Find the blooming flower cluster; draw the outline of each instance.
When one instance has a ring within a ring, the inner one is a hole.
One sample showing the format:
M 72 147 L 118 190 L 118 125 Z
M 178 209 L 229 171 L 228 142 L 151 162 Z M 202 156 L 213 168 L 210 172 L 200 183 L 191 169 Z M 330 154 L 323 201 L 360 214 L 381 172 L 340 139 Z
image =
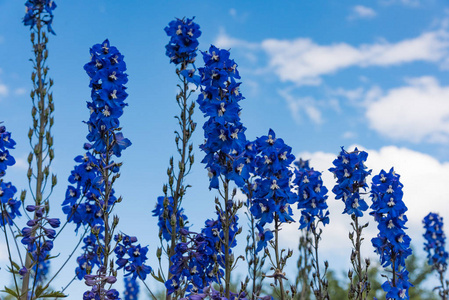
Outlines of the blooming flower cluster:
M 424 228 L 425 230 L 424 237 L 426 241 L 424 249 L 427 252 L 428 264 L 433 266 L 436 270 L 441 271 L 446 270 L 447 266 L 448 253 L 445 249 L 445 243 L 446 237 L 443 230 L 443 218 L 439 214 L 435 213 L 429 213 L 423 220 Z
M 48 205 L 28 205 L 26 208 L 27 211 L 34 213 L 34 218 L 29 220 L 26 225 L 22 230 L 22 244 L 27 245 L 27 251 L 33 259 L 33 267 L 38 270 L 40 264 L 45 264 L 45 261 L 48 260 L 49 254 L 53 247 L 53 241 L 56 235 L 54 228 L 58 228 L 60 225 L 59 219 L 55 218 L 48 218 Z M 26 270 L 24 266 L 21 270 L 27 272 L 30 270 Z
M 124 280 L 125 290 L 123 294 L 124 296 L 124 300 L 136 300 L 138 299 L 139 291 L 140 290 L 138 282 L 135 280 L 133 280 L 129 277 L 125 277 Z
M 6 130 L 5 126 L 0 126 L 0 178 L 4 176 L 7 168 L 15 164 L 15 160 L 13 156 L 10 155 L 8 149 L 13 149 L 16 144 L 14 140 L 12 139 L 11 138 L 11 133 L 7 131 Z
M 53 17 L 53 10 L 57 7 L 56 3 L 52 0 L 27 0 L 25 4 L 26 8 L 26 13 L 24 17 L 23 21 L 26 26 L 30 26 L 31 29 L 36 25 L 38 21 L 42 22 L 46 25 L 49 32 L 55 34 L 52 28 Z
M 165 29 L 166 34 L 170 37 L 170 41 L 166 46 L 166 54 L 170 59 L 170 61 L 176 64 L 184 63 L 186 65 L 189 63 L 193 63 L 196 56 L 196 52 L 199 44 L 197 39 L 200 37 L 201 33 L 199 25 L 193 22 L 194 18 L 190 19 L 189 18 L 185 19 L 178 19 L 171 21 Z
M 13 149 L 16 144 L 14 140 L 11 137 L 11 133 L 6 130 L 5 126 L 0 126 L 0 199 L 1 211 L 0 226 L 4 226 L 7 224 L 12 225 L 13 221 L 17 216 L 21 216 L 20 210 L 21 202 L 13 198 L 17 191 L 16 187 L 10 182 L 4 182 L 3 178 L 5 175 L 7 168 L 14 165 L 15 161 L 14 157 L 10 154 L 8 149 Z
M 231 292 L 230 295 L 229 299 L 223 296 L 220 292 L 216 290 L 211 286 L 210 285 L 206 287 L 205 287 L 202 292 L 191 295 L 185 298 L 180 299 L 183 300 L 201 300 L 205 299 L 218 300 L 247 300 L 246 295 L 244 292 L 240 293 L 235 293 Z M 258 299 L 264 300 L 268 300 L 272 299 L 272 297 L 268 298 L 264 297 L 258 297 Z
M 110 46 L 109 40 L 105 40 L 102 44 L 96 44 L 90 49 L 91 61 L 84 66 L 84 68 L 90 78 L 91 96 L 93 101 L 86 103 L 91 113 L 88 121 L 89 131 L 87 138 L 91 143 L 92 149 L 99 153 L 105 153 L 105 151 L 110 151 L 119 158 L 121 155 L 121 151 L 130 146 L 131 142 L 123 136 L 119 129 L 119 118 L 123 113 L 123 109 L 126 105 L 125 100 L 127 96 L 125 84 L 127 83 L 126 65 L 123 59 L 123 55 L 118 51 L 116 47 Z
M 138 277 L 142 280 L 146 279 L 147 275 L 151 273 L 152 269 L 150 266 L 144 264 L 147 260 L 148 247 L 142 247 L 139 243 L 138 245 L 134 245 L 137 241 L 136 237 L 125 235 L 117 235 L 113 238 L 119 243 L 114 250 L 117 258 L 116 264 L 120 267 L 118 269 L 124 268 L 127 273 L 124 275 L 127 276 L 132 275 L 132 279 L 134 280 Z
M 86 291 L 83 295 L 83 300 L 99 300 L 103 299 L 110 300 L 120 300 L 119 293 L 116 289 L 111 289 L 107 290 L 101 287 L 106 284 L 110 284 L 110 285 L 114 284 L 117 280 L 115 276 L 104 276 L 103 274 L 105 273 L 104 266 L 101 266 L 98 271 L 98 275 L 85 275 L 84 277 L 86 286 L 92 286 L 92 289 L 90 291 Z
M 173 207 L 173 202 L 174 202 L 172 197 L 167 197 L 161 196 L 157 198 L 157 203 L 155 209 L 151 212 L 153 212 L 153 216 L 158 217 L 158 224 L 160 231 L 160 235 L 167 241 L 171 241 L 171 232 L 172 228 L 171 224 L 172 220 L 172 215 L 174 210 Z M 187 216 L 183 215 L 184 210 L 182 209 L 177 209 L 176 218 L 176 235 L 178 234 L 182 224 L 183 228 L 187 220 Z
M 294 183 L 297 185 L 299 198 L 298 205 L 298 209 L 301 209 L 300 229 L 306 228 L 310 230 L 312 226 L 316 226 L 315 220 L 317 217 L 318 222 L 322 222 L 324 226 L 329 223 L 329 211 L 327 211 L 328 206 L 326 202 L 328 196 L 326 195 L 328 191 L 326 187 L 323 185 L 323 181 L 321 177 L 321 173 L 309 167 L 308 161 L 304 161 L 300 160 L 296 165 L 300 168 L 295 171 L 295 176 Z
M 181 242 L 176 245 L 175 254 L 172 258 L 173 264 L 169 272 L 174 276 L 165 283 L 168 293 L 171 294 L 179 288 L 182 281 L 187 282 L 189 292 L 194 293 L 201 293 L 207 285 L 214 282 L 218 283 L 223 276 L 223 268 L 225 268 L 224 253 L 225 249 L 223 243 L 225 239 L 223 229 L 223 224 L 219 212 L 217 220 L 207 220 L 201 233 L 190 232 L 185 229 L 181 229 L 181 233 L 185 239 L 185 242 Z M 229 230 L 229 234 L 230 248 L 236 247 L 237 243 L 235 238 L 238 230 L 238 216 L 233 217 Z
M 294 222 L 292 217 L 293 213 L 290 205 L 296 203 L 299 199 L 296 193 L 294 193 L 291 187 L 291 180 L 293 176 L 293 172 L 289 167 L 296 158 L 291 153 L 291 147 L 285 144 L 283 140 L 276 137 L 274 131 L 270 128 L 268 135 L 258 138 L 255 143 L 257 154 L 254 159 L 254 172 L 255 180 L 253 186 L 253 199 L 251 199 L 250 210 L 256 220 L 258 220 L 257 227 L 259 231 L 259 241 L 257 247 L 258 252 L 267 246 L 267 242 L 273 238 L 273 234 L 270 230 L 265 228 L 266 223 L 272 223 L 276 218 L 280 223 L 289 222 Z
M 387 293 L 387 299 L 409 299 L 408 290 L 411 285 L 408 276 L 408 272 L 405 267 L 405 260 L 412 252 L 410 245 L 411 239 L 404 231 L 407 220 L 405 213 L 407 209 L 402 199 L 403 196 L 402 185 L 399 180 L 400 177 L 392 167 L 388 173 L 383 170 L 377 175 L 373 177 L 371 195 L 373 202 L 371 206 L 372 212 L 370 213 L 378 224 L 379 233 L 376 238 L 372 238 L 372 243 L 375 249 L 375 252 L 379 254 L 382 266 L 385 267 L 391 266 L 394 273 L 392 280 L 388 280 L 381 286 Z
M 99 239 L 103 239 L 104 226 L 96 225 L 93 230 L 96 234 L 91 233 L 83 239 L 84 246 L 81 248 L 85 251 L 77 259 L 78 266 L 75 270 L 76 277 L 81 281 L 85 275 L 91 274 L 92 269 L 96 266 L 100 267 L 102 262 L 103 256 L 100 250 L 97 240 L 97 235 Z
M 368 155 L 365 151 L 361 151 L 355 148 L 355 150 L 348 153 L 342 146 L 342 150 L 337 158 L 333 161 L 334 167 L 329 169 L 337 179 L 337 183 L 331 191 L 336 195 L 336 199 L 342 199 L 345 204 L 345 208 L 343 212 L 350 215 L 355 214 L 355 216 L 359 217 L 363 216 L 363 212 L 367 210 L 368 206 L 367 204 L 360 195 L 360 189 L 365 190 L 368 186 L 366 182 L 366 177 L 371 174 L 371 170 L 367 170 L 367 168 L 364 164 Z
M 229 58 L 230 54 L 227 50 L 219 49 L 215 46 L 211 46 L 208 52 L 203 52 L 204 67 L 198 69 L 201 79 L 201 93 L 197 101 L 200 109 L 208 119 L 203 126 L 205 138 L 205 142 L 200 148 L 207 154 L 202 162 L 205 163 L 209 172 L 210 182 L 210 188 L 219 189 L 219 177 L 222 176 L 227 180 L 232 180 L 241 188 L 244 183 L 244 179 L 249 179 L 249 173 L 243 172 L 243 167 L 238 159 L 243 154 L 247 142 L 244 133 L 246 129 L 240 121 L 239 113 L 241 109 L 238 102 L 245 99 L 239 91 L 240 83 L 235 81 L 240 78 L 237 68 L 237 64 Z
M 90 152 L 86 152 L 84 156 L 77 156 L 74 161 L 78 163 L 67 180 L 73 185 L 69 185 L 66 191 L 65 199 L 62 204 L 63 208 L 63 212 L 67 215 L 67 220 L 76 224 L 78 229 L 81 225 L 87 225 L 92 227 L 98 224 L 103 224 L 103 213 L 98 203 L 103 204 L 103 201 L 100 196 L 104 189 L 104 183 L 102 180 L 101 173 L 98 167 L 102 161 L 93 156 Z M 116 200 L 114 193 L 114 189 L 112 189 L 110 194 L 109 205 L 113 204 Z

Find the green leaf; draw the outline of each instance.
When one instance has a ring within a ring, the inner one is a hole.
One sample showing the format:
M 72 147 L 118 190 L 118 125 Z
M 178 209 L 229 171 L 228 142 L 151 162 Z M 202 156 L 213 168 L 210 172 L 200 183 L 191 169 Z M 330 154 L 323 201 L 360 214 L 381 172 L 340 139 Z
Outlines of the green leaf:
M 50 291 L 52 292 L 47 292 L 41 295 L 39 298 L 64 298 L 68 296 L 63 293 L 58 291 Z
M 5 289 L 0 292 L 5 292 L 13 296 L 14 297 L 19 298 L 19 294 L 18 296 L 17 293 L 13 290 L 5 286 L 4 288 Z

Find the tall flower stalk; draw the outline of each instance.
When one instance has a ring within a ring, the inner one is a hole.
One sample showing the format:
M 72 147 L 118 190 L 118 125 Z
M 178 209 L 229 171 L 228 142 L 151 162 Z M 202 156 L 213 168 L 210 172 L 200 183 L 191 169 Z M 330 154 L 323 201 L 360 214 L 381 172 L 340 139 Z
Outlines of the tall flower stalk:
M 404 231 L 407 220 L 405 213 L 408 209 L 402 199 L 403 197 L 402 184 L 399 180 L 400 177 L 392 167 L 388 173 L 383 170 L 378 175 L 374 176 L 372 181 L 371 195 L 373 202 L 371 206 L 372 212 L 370 213 L 378 224 L 379 233 L 372 241 L 375 251 L 380 257 L 382 267 L 391 267 L 391 277 L 385 276 L 388 280 L 382 284 L 383 290 L 387 293 L 386 298 L 389 299 L 399 299 L 397 300 L 409 299 L 408 289 L 413 285 L 409 282 L 408 272 L 405 266 L 405 260 L 412 252 L 410 245 L 411 239 Z
M 446 237 L 443 228 L 443 219 L 438 213 L 429 213 L 423 220 L 424 227 L 425 231 L 424 236 L 426 242 L 424 245 L 424 249 L 427 253 L 428 264 L 438 273 L 441 286 L 436 287 L 442 300 L 447 300 L 449 296 L 449 282 L 444 278 L 447 270 L 447 265 L 448 253 L 445 248 Z
M 208 52 L 203 52 L 204 67 L 198 69 L 201 82 L 201 93 L 197 101 L 201 110 L 208 119 L 203 126 L 205 139 L 205 143 L 199 147 L 207 154 L 201 162 L 206 164 L 209 173 L 210 183 L 209 187 L 218 190 L 221 199 L 216 199 L 216 209 L 221 219 L 223 234 L 222 249 L 224 256 L 224 296 L 229 299 L 230 293 L 231 273 L 237 261 L 231 253 L 231 247 L 236 237 L 231 235 L 231 226 L 238 210 L 243 205 L 233 201 L 236 191 L 231 188 L 231 181 L 239 187 L 243 187 L 250 174 L 245 171 L 244 165 L 241 161 L 247 141 L 244 133 L 246 129 L 240 121 L 239 113 L 241 109 L 238 102 L 245 99 L 239 91 L 240 82 L 235 81 L 240 78 L 236 63 L 230 57 L 229 51 L 211 46 Z M 237 234 L 242 231 L 238 229 Z
M 354 270 L 349 272 L 348 276 L 351 282 L 348 297 L 350 299 L 363 300 L 367 299 L 370 288 L 368 277 L 368 270 L 370 262 L 367 258 L 364 262 L 361 252 L 361 246 L 363 239 L 362 235 L 363 229 L 367 227 L 369 223 L 361 224 L 359 218 L 363 216 L 363 212 L 367 210 L 368 206 L 363 198 L 364 192 L 368 186 L 366 182 L 366 177 L 371 174 L 371 170 L 367 170 L 365 163 L 368 155 L 365 151 L 361 151 L 356 148 L 351 152 L 346 152 L 342 146 L 342 150 L 337 158 L 333 161 L 334 167 L 329 169 L 337 179 L 337 183 L 332 190 L 335 194 L 337 199 L 342 199 L 345 205 L 344 213 L 350 215 L 352 220 L 351 224 L 353 231 L 348 234 L 353 246 L 350 259 Z M 353 279 L 353 272 L 357 276 Z
M 86 182 L 91 188 L 90 200 L 93 200 L 94 207 L 89 204 L 85 206 L 88 210 L 79 212 L 91 215 L 93 210 L 97 211 L 93 217 L 99 220 L 91 223 L 94 243 L 98 245 L 97 257 L 100 264 L 95 276 L 88 274 L 84 276 L 87 285 L 92 286 L 92 290 L 86 292 L 83 296 L 87 299 L 98 297 L 102 299 L 118 299 L 118 292 L 110 287 L 116 280 L 116 270 L 110 259 L 117 243 L 121 242 L 121 235 L 114 242 L 114 231 L 118 224 L 118 216 L 112 216 L 112 211 L 116 203 L 121 202 L 122 198 L 114 196 L 113 184 L 118 177 L 121 164 L 114 161 L 114 157 L 120 157 L 122 151 L 131 145 L 130 141 L 123 136 L 118 118 L 123 114 L 123 108 L 128 104 L 124 102 L 127 97 L 125 85 L 127 81 L 126 65 L 121 54 L 116 47 L 110 46 L 110 42 L 106 39 L 103 43 L 94 45 L 90 50 L 91 60 L 84 67 L 90 78 L 90 82 L 92 101 L 86 104 L 90 111 L 90 117 L 87 123 L 89 131 L 87 138 L 89 142 L 84 146 L 86 150 L 90 150 L 83 159 L 88 162 L 85 171 L 92 175 Z M 150 272 L 151 268 L 142 272 Z M 81 176 L 75 176 L 76 181 Z
M 53 139 L 51 132 L 54 122 L 53 114 L 54 110 L 53 96 L 50 90 L 53 85 L 53 80 L 48 77 L 48 66 L 45 64 L 48 57 L 48 51 L 47 46 L 49 39 L 43 28 L 46 26 L 48 31 L 54 34 L 52 27 L 53 17 L 53 11 L 57 6 L 52 0 L 30 0 L 25 3 L 26 9 L 26 14 L 23 21 L 26 26 L 30 26 L 31 32 L 31 40 L 33 48 L 34 58 L 32 59 L 33 65 L 33 70 L 31 78 L 33 83 L 33 89 L 31 92 L 31 97 L 33 106 L 32 111 L 33 124 L 29 131 L 28 136 L 32 150 L 28 157 L 29 166 L 27 175 L 30 189 L 36 209 L 30 210 L 34 215 L 33 220 L 36 220 L 38 227 L 43 228 L 45 219 L 41 218 L 48 213 L 49 207 L 49 198 L 57 181 L 56 176 L 50 173 L 50 166 L 54 158 Z M 28 296 L 30 287 L 30 272 L 26 272 L 23 277 L 21 293 L 21 299 L 25 300 Z M 30 270 L 33 264 L 33 259 L 32 255 L 27 255 L 24 266 L 26 270 Z M 30 237 L 32 242 L 36 236 L 36 230 L 31 230 Z M 50 191 L 46 190 L 48 180 L 50 183 Z M 30 243 L 28 247 L 35 247 Z M 40 248 L 39 244 L 36 248 Z
M 305 230 L 306 245 L 302 246 L 309 252 L 304 254 L 304 260 L 309 255 L 311 258 L 311 265 L 315 272 L 312 274 L 311 287 L 317 300 L 329 299 L 328 284 L 325 278 L 328 267 L 327 261 L 324 263 L 325 267 L 323 271 L 319 258 L 319 241 L 321 240 L 322 228 L 319 228 L 321 222 L 323 227 L 329 223 L 329 214 L 327 202 L 327 189 L 323 184 L 321 173 L 309 167 L 308 162 L 299 161 L 299 169 L 295 170 L 295 179 L 294 181 L 298 188 L 299 201 L 298 202 L 298 209 L 301 209 L 300 229 Z M 305 290 L 305 281 L 304 279 L 302 294 L 308 294 Z M 307 261 L 306 259 L 303 272 L 307 272 Z
M 285 144 L 282 139 L 277 138 L 274 131 L 270 129 L 267 135 L 258 138 L 255 142 L 257 152 L 254 161 L 254 176 L 255 178 L 253 187 L 254 195 L 250 202 L 250 210 L 257 222 L 256 226 L 258 230 L 258 240 L 256 251 L 264 250 L 271 264 L 272 273 L 264 277 L 273 278 L 276 286 L 279 286 L 279 293 L 278 297 L 283 300 L 286 299 L 289 292 L 284 286 L 285 274 L 283 271 L 289 257 L 291 257 L 293 252 L 289 250 L 280 249 L 280 244 L 279 233 L 284 223 L 294 222 L 292 210 L 290 205 L 298 202 L 298 195 L 293 191 L 291 181 L 294 174 L 290 166 L 296 158 L 291 153 L 291 147 Z M 269 224 L 273 224 L 271 229 Z
M 173 275 L 170 270 L 173 264 L 172 258 L 175 254 L 175 248 L 181 237 L 179 230 L 185 226 L 186 219 L 182 214 L 181 204 L 189 185 L 185 185 L 185 178 L 189 173 L 194 162 L 193 149 L 193 145 L 190 141 L 197 124 L 192 119 L 196 102 L 188 100 L 195 90 L 190 88 L 189 84 L 196 77 L 194 65 L 198 44 L 198 39 L 201 34 L 198 24 L 194 23 L 192 19 L 187 18 L 185 19 L 178 19 L 171 21 L 165 29 L 166 34 L 170 37 L 170 41 L 166 46 L 166 55 L 170 58 L 170 62 L 177 66 L 176 73 L 180 81 L 178 94 L 176 96 L 176 101 L 180 109 L 180 114 L 175 118 L 178 120 L 179 130 L 175 131 L 175 139 L 177 150 L 180 156 L 179 161 L 175 165 L 173 157 L 170 158 L 169 167 L 167 171 L 168 177 L 168 184 L 164 185 L 163 190 L 164 195 L 163 199 L 158 199 L 158 205 L 153 212 L 155 216 L 159 216 L 160 236 L 161 244 L 165 240 L 167 244 L 165 248 L 168 260 L 168 265 L 167 280 L 171 279 Z M 162 272 L 161 278 L 154 276 L 160 281 L 165 282 L 165 277 Z M 171 299 L 172 295 L 167 292 L 166 299 Z M 160 253 L 162 249 L 158 249 L 158 253 Z M 161 259 L 160 254 L 157 259 Z

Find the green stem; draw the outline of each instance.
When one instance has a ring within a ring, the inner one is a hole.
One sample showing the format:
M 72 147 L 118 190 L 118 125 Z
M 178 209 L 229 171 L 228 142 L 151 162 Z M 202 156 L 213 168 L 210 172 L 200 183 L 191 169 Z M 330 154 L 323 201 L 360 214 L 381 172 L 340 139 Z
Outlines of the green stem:
M 276 267 L 275 274 L 282 273 L 282 267 L 280 263 L 279 246 L 279 238 L 278 234 L 279 230 L 279 218 L 277 214 L 275 216 L 275 247 Z M 275 284 L 277 279 L 278 281 L 279 279 L 280 292 L 281 296 L 281 300 L 285 300 L 285 293 L 283 284 L 283 280 L 281 277 L 277 278 L 275 276 Z
M 37 148 L 33 149 L 35 155 L 37 160 L 36 164 L 37 170 L 35 196 L 35 205 L 40 205 L 42 198 L 42 184 L 44 179 L 43 168 L 43 156 L 42 154 L 45 130 L 46 122 L 45 109 L 45 99 L 43 77 L 43 65 L 42 49 L 43 51 L 42 42 L 42 26 L 40 18 L 40 14 L 37 14 L 38 18 L 36 22 L 37 34 L 37 45 L 33 42 L 33 46 L 38 49 L 35 50 L 36 60 L 36 74 L 38 78 L 38 86 L 35 90 L 38 97 L 38 108 L 39 118 L 38 122 L 39 130 Z M 21 300 L 27 300 L 29 288 L 30 272 L 27 272 L 23 277 L 22 288 L 21 292 L 22 292 Z M 30 269 L 32 264 L 31 255 L 27 254 L 25 262 L 25 268 Z M 36 212 L 33 217 L 36 218 Z M 35 237 L 33 233 L 31 237 Z
M 231 265 L 229 252 L 230 248 L 229 237 L 230 217 L 228 211 L 227 204 L 229 197 L 229 180 L 226 179 L 224 182 L 224 207 L 225 221 L 223 225 L 223 229 L 225 241 L 225 292 L 225 296 L 228 300 L 230 297 L 230 290 L 231 270 Z

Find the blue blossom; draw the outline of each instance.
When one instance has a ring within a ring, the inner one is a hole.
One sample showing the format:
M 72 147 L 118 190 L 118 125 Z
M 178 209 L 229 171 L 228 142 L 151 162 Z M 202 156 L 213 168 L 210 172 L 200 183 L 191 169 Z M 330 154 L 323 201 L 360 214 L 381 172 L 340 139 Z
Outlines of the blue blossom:
M 246 149 L 247 141 L 244 133 L 247 129 L 241 123 L 239 114 L 240 109 L 238 102 L 244 99 L 238 89 L 240 84 L 234 80 L 241 78 L 239 77 L 237 69 L 237 65 L 230 57 L 229 51 L 221 49 L 211 46 L 208 52 L 203 52 L 204 67 L 198 69 L 201 80 L 201 93 L 197 100 L 200 109 L 208 119 L 203 126 L 205 139 L 205 143 L 199 147 L 207 154 L 201 162 L 206 164 L 206 168 L 209 172 L 210 182 L 209 188 L 219 188 L 219 182 L 218 178 L 223 175 L 226 180 L 235 182 L 237 186 L 242 187 L 250 175 L 247 168 L 244 168 L 245 164 L 240 160 L 244 155 Z
M 133 244 L 137 242 L 137 238 L 126 235 L 117 235 L 113 238 L 118 242 L 122 242 L 115 247 L 114 251 L 116 255 L 117 259 L 116 263 L 119 267 L 119 269 L 123 268 L 127 273 L 124 275 L 127 276 L 132 275 L 132 280 L 134 280 L 138 277 L 142 280 L 146 279 L 147 275 L 151 273 L 152 268 L 144 263 L 148 260 L 147 259 L 148 247 L 142 247 L 140 244 L 136 245 Z
M 124 137 L 122 133 L 118 132 L 120 124 L 119 119 L 123 113 L 123 109 L 126 105 L 125 100 L 127 96 L 125 84 L 127 83 L 126 65 L 123 59 L 123 55 L 118 51 L 116 47 L 110 45 L 109 41 L 105 40 L 102 44 L 96 44 L 90 49 L 91 61 L 84 66 L 84 68 L 90 78 L 90 82 L 92 102 L 88 102 L 87 105 L 91 112 L 89 120 L 86 122 L 89 127 L 89 133 L 86 138 L 91 142 L 92 149 L 99 153 L 110 151 L 119 158 L 121 155 L 121 151 L 132 145 L 130 141 Z M 106 150 L 107 144 L 109 148 Z
M 365 151 L 361 151 L 356 148 L 351 152 L 346 152 L 342 146 L 342 150 L 337 158 L 333 161 L 334 167 L 329 169 L 337 179 L 337 183 L 334 187 L 332 191 L 336 196 L 336 199 L 342 199 L 345 204 L 345 208 L 343 212 L 351 215 L 353 214 L 357 217 L 362 217 L 364 211 L 368 210 L 368 206 L 361 196 L 361 190 L 365 191 L 368 186 L 366 182 L 366 177 L 371 174 L 371 170 L 367 170 L 367 168 L 364 164 L 368 155 Z
M 170 22 L 168 26 L 164 29 L 166 33 L 170 38 L 169 42 L 166 46 L 166 54 L 174 64 L 185 63 L 183 64 L 193 63 L 196 56 L 197 49 L 199 44 L 197 39 L 200 37 L 201 33 L 199 25 L 193 22 L 194 18 L 190 19 L 188 18 L 184 19 L 177 19 Z
M 296 165 L 300 167 L 295 172 L 295 177 L 294 182 L 297 186 L 299 199 L 298 204 L 298 209 L 301 209 L 300 229 L 306 228 L 310 230 L 312 226 L 318 226 L 315 222 L 316 218 L 325 225 L 329 223 L 329 216 L 328 206 L 326 201 L 328 197 L 327 195 L 328 189 L 323 185 L 323 181 L 321 177 L 321 173 L 309 167 L 308 160 L 305 164 L 301 159 Z
M 124 296 L 124 300 L 136 300 L 138 299 L 139 291 L 140 290 L 138 282 L 130 277 L 125 277 L 124 280 L 125 286 L 125 290 L 123 294 Z
M 287 223 L 294 222 L 292 209 L 290 205 L 297 203 L 299 199 L 297 194 L 292 188 L 291 181 L 294 175 L 291 165 L 296 158 L 291 153 L 291 147 L 285 144 L 282 139 L 277 138 L 274 131 L 270 128 L 268 135 L 257 138 L 254 142 L 250 143 L 246 149 L 249 153 L 247 156 L 251 165 L 248 170 L 254 180 L 252 184 L 252 199 L 249 199 L 249 204 L 250 210 L 257 222 L 257 227 L 259 231 L 259 236 L 262 240 L 258 244 L 257 251 L 262 250 L 273 237 L 264 226 L 276 220 L 281 223 Z
M 188 292 L 193 294 L 200 293 L 210 283 L 217 283 L 224 275 L 225 260 L 224 255 L 225 248 L 222 242 L 225 240 L 222 221 L 220 216 L 225 212 L 217 212 L 217 219 L 210 219 L 205 222 L 205 226 L 200 233 L 191 232 L 187 230 L 182 231 L 184 242 L 179 242 L 175 248 L 175 254 L 171 259 L 173 264 L 169 271 L 173 276 L 165 282 L 168 294 L 175 292 L 180 286 L 181 281 L 187 282 Z M 236 247 L 237 243 L 235 238 L 238 231 L 238 217 L 234 216 L 231 220 L 229 231 L 230 248 Z
M 424 236 L 426 242 L 424 245 L 424 249 L 427 253 L 428 264 L 432 266 L 439 271 L 444 271 L 447 269 L 447 265 L 448 253 L 445 248 L 445 242 L 446 238 L 445 234 L 443 230 L 443 218 L 439 214 L 435 213 L 429 213 L 423 220 L 424 227 L 425 231 Z
M 28 26 L 32 29 L 36 25 L 39 20 L 44 23 L 47 27 L 48 31 L 55 34 L 52 28 L 53 17 L 53 10 L 57 7 L 56 3 L 52 0 L 27 0 L 25 4 L 26 8 L 26 13 L 23 19 L 24 25 Z
M 161 236 L 167 241 L 171 241 L 171 232 L 172 228 L 171 224 L 171 220 L 174 208 L 172 203 L 174 202 L 172 197 L 167 197 L 162 196 L 158 197 L 156 206 L 153 212 L 153 216 L 158 216 L 158 224 Z M 181 227 L 183 227 L 187 220 L 187 216 L 182 213 L 185 211 L 181 208 L 177 210 L 176 219 L 176 233 L 178 233 Z
M 388 173 L 383 170 L 377 175 L 373 177 L 373 181 L 371 189 L 371 197 L 373 201 L 371 206 L 372 212 L 370 213 L 378 224 L 379 233 L 372 241 L 375 251 L 380 256 L 381 266 L 386 267 L 391 266 L 396 275 L 394 280 L 388 280 L 381 286 L 387 293 L 387 299 L 409 299 L 408 290 L 411 285 L 405 265 L 405 260 L 412 252 L 410 245 L 411 239 L 405 232 L 405 224 L 407 220 L 405 216 L 407 209 L 402 199 L 403 195 L 402 189 L 403 187 L 399 180 L 400 177 L 392 167 Z
M 91 233 L 83 239 L 83 244 L 82 248 L 83 252 L 77 259 L 77 263 L 78 265 L 75 271 L 76 276 L 79 280 L 83 279 L 85 275 L 90 274 L 95 266 L 100 267 L 102 263 L 103 257 L 98 243 L 98 239 L 103 239 L 104 227 L 99 225 L 94 227 L 97 235 Z

